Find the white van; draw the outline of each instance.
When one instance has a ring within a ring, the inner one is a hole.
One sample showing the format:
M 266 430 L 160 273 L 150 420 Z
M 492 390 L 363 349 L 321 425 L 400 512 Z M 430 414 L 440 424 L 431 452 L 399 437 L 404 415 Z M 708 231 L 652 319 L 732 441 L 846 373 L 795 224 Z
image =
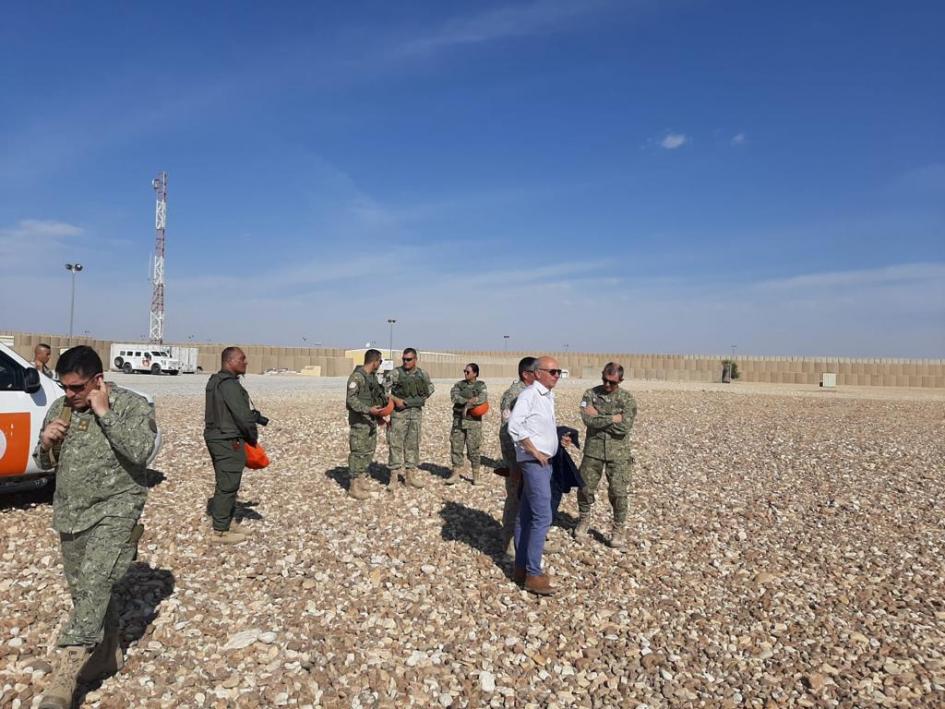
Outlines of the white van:
M 169 350 L 160 345 L 148 344 L 125 344 L 117 343 L 110 346 L 110 361 L 112 370 L 128 373 L 144 373 L 157 374 L 168 373 L 174 375 L 180 374 L 181 368 L 180 362 L 172 357 Z
M 12 492 L 20 489 L 42 487 L 50 477 L 54 477 L 54 472 L 40 470 L 32 458 L 46 414 L 51 405 L 63 394 L 58 382 L 41 374 L 29 363 L 4 344 L 0 343 L 0 493 Z M 157 456 L 161 446 L 161 433 L 159 429 L 148 464 Z M 136 392 L 145 397 L 153 409 L 153 396 Z

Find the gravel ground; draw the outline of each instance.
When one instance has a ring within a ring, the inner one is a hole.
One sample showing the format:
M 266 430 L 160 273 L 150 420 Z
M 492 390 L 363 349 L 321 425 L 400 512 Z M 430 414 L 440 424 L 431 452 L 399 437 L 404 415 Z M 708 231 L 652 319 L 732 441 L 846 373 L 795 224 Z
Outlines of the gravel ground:
M 942 513 L 945 461 L 945 392 L 865 389 L 826 392 L 802 386 L 628 382 L 641 408 L 634 430 L 636 464 L 629 527 L 631 542 L 623 553 L 603 545 L 611 517 L 605 494 L 599 495 L 590 542 L 577 546 L 567 535 L 577 516 L 574 495 L 567 496 L 552 537 L 564 550 L 545 558 L 561 592 L 542 601 L 519 590 L 509 579 L 498 538 L 504 487 L 491 473 L 481 485 L 443 486 L 448 470 L 449 382 L 441 382 L 425 416 L 422 455 L 429 485 L 420 491 L 385 492 L 386 469 L 374 466 L 375 498 L 360 504 L 344 495 L 347 438 L 342 379 L 250 376 L 246 384 L 259 408 L 273 420 L 262 437 L 274 464 L 246 474 L 237 515 L 253 536 L 246 545 L 223 549 L 208 544 L 207 500 L 212 491 L 212 471 L 201 437 L 204 376 L 114 377 L 156 397 L 165 444 L 155 464 L 140 557 L 120 589 L 128 660 L 124 671 L 84 691 L 83 707 L 255 706 L 729 706 L 941 706 L 945 701 L 945 520 Z M 47 493 L 0 499 L 0 707 L 36 705 L 49 668 L 47 652 L 69 609 Z M 576 425 L 578 397 L 589 382 L 566 381 L 558 392 L 559 420 Z M 498 458 L 495 412 L 486 417 L 484 458 Z M 507 382 L 488 382 L 495 400 Z M 376 458 L 387 460 L 383 441 Z

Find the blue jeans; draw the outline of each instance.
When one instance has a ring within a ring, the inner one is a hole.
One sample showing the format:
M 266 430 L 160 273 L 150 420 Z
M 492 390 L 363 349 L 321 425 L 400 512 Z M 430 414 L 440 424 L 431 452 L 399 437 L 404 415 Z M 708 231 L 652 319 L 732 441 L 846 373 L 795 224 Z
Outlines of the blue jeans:
M 520 568 L 524 567 L 528 575 L 536 576 L 541 574 L 541 558 L 547 534 L 552 522 L 551 465 L 542 466 L 536 461 L 522 461 L 520 465 L 522 472 L 522 488 L 519 514 L 515 529 L 516 552 L 515 565 Z

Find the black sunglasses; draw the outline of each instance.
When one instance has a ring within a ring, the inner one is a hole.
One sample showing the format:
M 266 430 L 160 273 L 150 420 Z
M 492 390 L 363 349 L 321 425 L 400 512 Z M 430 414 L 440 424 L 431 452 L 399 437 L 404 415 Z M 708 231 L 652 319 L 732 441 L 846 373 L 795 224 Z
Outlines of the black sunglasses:
M 551 376 L 555 376 L 556 377 L 561 375 L 562 370 L 557 368 L 553 369 L 539 368 L 540 371 L 544 371 L 548 372 Z
M 81 393 L 88 385 L 91 382 L 96 378 L 93 377 L 80 384 L 67 385 L 60 382 L 58 384 L 64 391 L 68 391 L 77 394 Z
M 604 385 L 615 386 L 619 386 L 622 380 L 610 380 L 606 378 L 602 378 L 602 381 Z
M 407 362 L 414 361 L 415 357 L 403 357 L 402 360 L 403 362 Z

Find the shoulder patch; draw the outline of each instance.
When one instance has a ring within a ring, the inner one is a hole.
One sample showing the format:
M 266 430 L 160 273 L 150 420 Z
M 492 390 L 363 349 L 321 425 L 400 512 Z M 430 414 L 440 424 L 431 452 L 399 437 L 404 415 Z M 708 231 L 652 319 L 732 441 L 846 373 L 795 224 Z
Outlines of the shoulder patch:
M 586 408 L 588 406 L 588 402 L 586 400 L 582 400 L 580 403 L 580 407 L 582 408 Z
M 359 384 L 355 381 L 350 381 L 348 385 L 348 389 L 353 390 L 353 389 L 357 389 L 358 385 Z

